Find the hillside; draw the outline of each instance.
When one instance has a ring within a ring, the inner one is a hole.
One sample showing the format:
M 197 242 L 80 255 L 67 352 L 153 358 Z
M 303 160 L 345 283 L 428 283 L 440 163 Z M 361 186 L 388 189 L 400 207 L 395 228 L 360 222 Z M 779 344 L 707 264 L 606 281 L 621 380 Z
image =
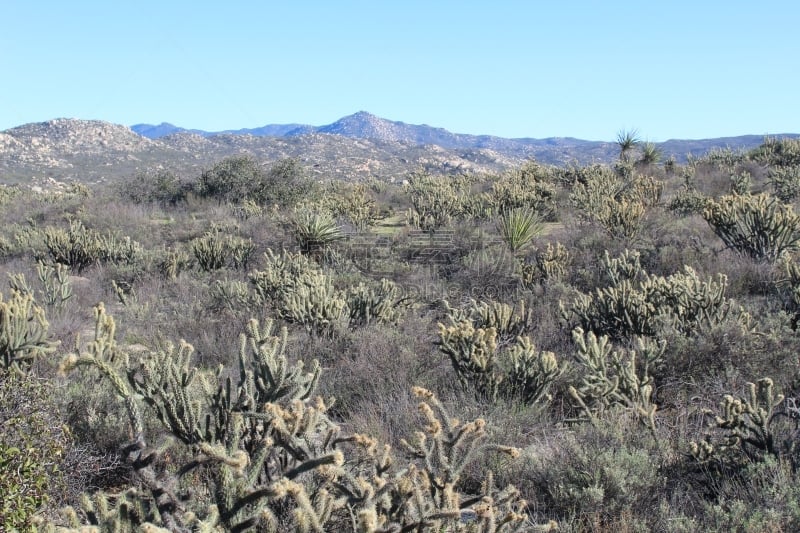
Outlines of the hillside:
M 60 119 L 23 125 L 0 132 L 0 181 L 11 182 L 44 177 L 92 182 L 125 178 L 152 167 L 165 167 L 191 176 L 226 156 L 245 153 L 266 162 L 288 157 L 298 158 L 316 177 L 358 180 L 374 177 L 385 180 L 399 179 L 420 167 L 434 174 L 458 172 L 501 172 L 532 158 L 547 164 L 563 165 L 613 161 L 619 152 L 616 144 L 570 138 L 510 139 L 492 136 L 451 133 L 445 129 L 387 120 L 362 111 L 320 127 L 294 124 L 274 125 L 223 132 L 210 132 L 182 128 L 171 124 L 124 126 L 95 120 Z M 763 136 L 751 135 L 705 140 L 672 140 L 658 144 L 665 156 L 684 162 L 687 154 L 699 155 L 715 148 L 750 149 L 763 141 Z

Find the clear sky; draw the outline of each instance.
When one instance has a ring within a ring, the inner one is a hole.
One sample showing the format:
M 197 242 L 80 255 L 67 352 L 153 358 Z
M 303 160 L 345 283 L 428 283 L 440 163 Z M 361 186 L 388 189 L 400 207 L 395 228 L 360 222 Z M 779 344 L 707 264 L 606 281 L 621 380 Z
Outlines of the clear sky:
M 721 1 L 416 0 L 172 1 L 0 0 L 0 129 L 60 117 L 105 120 L 126 125 L 167 122 L 189 128 L 220 130 L 288 123 L 323 125 L 362 109 L 391 120 L 442 127 L 454 132 L 519 137 L 569 136 L 595 140 L 613 140 L 619 130 L 636 128 L 648 140 L 800 132 L 800 4 L 797 0 Z

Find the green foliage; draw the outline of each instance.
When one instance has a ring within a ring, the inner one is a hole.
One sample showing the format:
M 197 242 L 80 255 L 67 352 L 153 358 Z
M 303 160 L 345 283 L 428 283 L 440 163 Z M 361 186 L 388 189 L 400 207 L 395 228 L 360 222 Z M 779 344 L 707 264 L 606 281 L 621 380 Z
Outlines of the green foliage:
M 0 522 L 6 531 L 36 531 L 33 520 L 50 498 L 51 493 L 58 491 L 65 481 L 63 472 L 60 468 L 69 440 L 64 428 L 53 418 L 57 408 L 50 394 L 53 386 L 30 376 L 23 377 L 0 370 L 0 495 Z
M 529 209 L 515 208 L 501 214 L 496 226 L 501 237 L 510 250 L 514 254 L 528 244 L 535 237 L 543 231 L 544 226 L 536 212 Z
M 646 142 L 641 145 L 641 150 L 640 159 L 636 162 L 641 165 L 654 165 L 659 163 L 664 155 L 662 151 L 654 142 Z
M 249 199 L 259 205 L 277 205 L 283 207 L 293 206 L 308 195 L 313 190 L 313 184 L 297 160 L 289 158 L 276 161 L 268 171 L 264 170 L 261 164 L 250 156 L 244 155 L 225 158 L 202 173 L 198 185 L 198 193 L 202 196 L 215 198 L 220 202 L 239 204 Z
M 617 133 L 617 137 L 616 141 L 620 149 L 619 158 L 623 161 L 629 161 L 631 152 L 641 143 L 638 130 L 634 129 L 630 130 L 621 130 Z
M 344 235 L 341 229 L 331 214 L 325 211 L 321 211 L 306 207 L 302 207 L 294 210 L 289 221 L 290 229 L 300 249 L 306 253 L 319 252 L 332 243 L 342 239 Z
M 283 158 L 272 164 L 263 181 L 259 183 L 252 197 L 258 203 L 262 205 L 277 205 L 281 207 L 292 207 L 313 194 L 315 189 L 314 183 L 309 177 L 306 170 L 296 158 Z
M 757 261 L 775 262 L 784 252 L 796 251 L 800 246 L 800 218 L 793 211 L 791 206 L 783 204 L 776 199 L 765 194 L 752 196 L 730 195 L 721 197 L 718 201 L 709 200 L 703 214 L 704 218 L 718 236 L 722 239 L 726 246 Z
M 170 205 L 174 206 L 185 201 L 191 189 L 191 185 L 180 178 L 172 171 L 164 169 L 156 169 L 138 173 L 133 177 L 123 182 L 118 186 L 120 194 L 126 199 L 136 204 L 156 202 L 163 205 Z
M 552 352 L 538 351 L 529 338 L 521 335 L 529 319 L 523 305 L 519 313 L 509 306 L 492 302 L 477 303 L 473 301 L 472 309 L 466 312 L 450 308 L 450 326 L 439 325 L 439 349 L 448 356 L 460 381 L 465 388 L 473 390 L 481 397 L 493 402 L 500 399 L 521 401 L 527 404 L 533 404 L 545 397 L 550 386 L 563 370 Z
M 44 310 L 34 302 L 33 295 L 28 292 L 24 293 L 12 290 L 10 298 L 4 301 L 0 292 L 0 355 L 2 355 L 2 365 L 0 371 L 9 371 L 20 374 L 25 374 L 37 358 L 55 351 L 55 344 L 48 339 L 49 324 L 45 317 Z
M 219 161 L 210 168 L 202 172 L 197 187 L 197 191 L 201 196 L 215 198 L 220 202 L 233 203 L 238 203 L 247 198 L 251 198 L 256 188 L 264 179 L 264 172 L 259 163 L 250 156 L 232 156 Z

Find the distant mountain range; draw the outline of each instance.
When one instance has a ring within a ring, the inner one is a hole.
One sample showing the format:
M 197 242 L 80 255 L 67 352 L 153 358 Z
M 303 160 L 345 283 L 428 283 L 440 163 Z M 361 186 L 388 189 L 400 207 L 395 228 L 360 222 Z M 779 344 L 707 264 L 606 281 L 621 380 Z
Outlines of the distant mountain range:
M 89 180 L 116 179 L 155 167 L 170 168 L 178 172 L 195 174 L 222 158 L 236 154 L 249 154 L 267 163 L 283 157 L 295 157 L 308 167 L 313 176 L 349 179 L 376 177 L 382 179 L 400 178 L 420 168 L 433 173 L 470 172 L 500 172 L 530 159 L 557 165 L 612 162 L 618 156 L 618 146 L 612 142 L 587 141 L 573 138 L 519 139 L 453 133 L 441 128 L 390 121 L 362 111 L 323 126 L 296 124 L 268 125 L 257 128 L 212 132 L 184 128 L 165 123 L 157 125 L 139 124 L 129 127 L 93 120 L 61 119 L 23 125 L 0 132 L 0 182 L 27 180 L 34 176 Z M 689 155 L 699 155 L 715 148 L 750 149 L 764 141 L 761 135 L 698 140 L 671 140 L 658 144 L 666 157 L 674 156 L 680 163 Z M 799 137 L 795 134 L 779 134 L 780 137 Z

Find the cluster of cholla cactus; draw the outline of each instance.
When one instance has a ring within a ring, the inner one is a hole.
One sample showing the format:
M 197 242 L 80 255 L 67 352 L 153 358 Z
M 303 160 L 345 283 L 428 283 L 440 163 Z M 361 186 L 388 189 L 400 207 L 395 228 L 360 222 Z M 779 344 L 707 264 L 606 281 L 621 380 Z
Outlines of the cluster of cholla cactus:
M 385 278 L 376 284 L 359 283 L 356 287 L 351 287 L 346 290 L 346 298 L 349 315 L 349 324 L 354 325 L 366 325 L 372 323 L 397 324 L 404 314 L 406 310 L 412 303 L 412 299 L 404 294 L 400 287 L 393 282 Z
M 702 214 L 705 209 L 709 199 L 698 190 L 694 184 L 695 170 L 695 166 L 686 166 L 681 170 L 684 183 L 680 191 L 672 198 L 667 206 L 669 210 L 682 216 L 688 216 L 698 214 Z
M 557 241 L 554 245 L 549 242 L 544 250 L 536 250 L 531 261 L 522 262 L 520 266 L 521 270 L 521 277 L 523 285 L 529 288 L 541 283 L 552 281 L 558 281 L 562 280 L 566 273 L 572 259 L 572 255 L 567 248 Z
M 487 203 L 489 208 L 495 213 L 504 213 L 510 210 L 519 208 L 532 210 L 543 215 L 548 215 L 554 209 L 556 193 L 556 188 L 552 182 L 552 169 L 533 162 L 517 170 L 507 173 L 492 183 L 492 187 L 488 194 Z
M 612 170 L 601 166 L 583 182 L 575 182 L 569 199 L 584 220 L 598 224 L 613 238 L 630 239 L 636 236 L 642 227 L 647 209 L 659 203 L 664 184 L 651 177 L 623 177 Z
M 160 258 L 156 264 L 161 274 L 168 280 L 175 280 L 180 273 L 189 269 L 192 263 L 191 257 L 187 251 L 182 248 L 168 249 L 163 251 Z
M 256 247 L 252 240 L 233 235 L 224 235 L 218 230 L 212 230 L 207 232 L 202 236 L 193 240 L 191 246 L 193 254 L 198 264 L 203 271 L 210 272 L 228 266 L 239 269 L 247 269 Z M 166 264 L 168 276 L 178 270 L 180 257 L 175 256 L 166 258 L 173 263 Z
M 103 234 L 87 228 L 78 220 L 73 220 L 68 230 L 55 227 L 45 228 L 42 233 L 43 242 L 49 254 L 54 262 L 64 264 L 80 272 L 91 265 L 101 262 L 123 264 L 133 264 L 141 258 L 143 250 L 140 244 L 127 237 L 119 237 L 111 233 Z
M 439 324 L 439 349 L 448 356 L 460 381 L 465 388 L 475 391 L 479 396 L 494 402 L 500 399 L 519 400 L 527 404 L 533 404 L 545 397 L 553 381 L 562 373 L 563 369 L 552 352 L 538 350 L 524 332 L 529 325 L 530 317 L 521 303 L 519 311 L 505 303 L 485 302 L 473 302 L 470 310 L 450 309 L 449 316 L 450 326 Z
M 408 177 L 406 188 L 413 206 L 406 212 L 407 224 L 425 231 L 434 231 L 454 220 L 461 218 L 475 211 L 475 207 L 472 202 L 473 195 L 469 194 L 472 181 L 466 176 L 450 176 L 446 178 L 433 176 L 422 173 L 415 173 Z
M 562 315 L 566 321 L 598 334 L 619 338 L 635 335 L 655 336 L 663 326 L 668 326 L 681 333 L 688 334 L 705 325 L 719 323 L 728 316 L 733 307 L 733 302 L 726 297 L 727 277 L 719 273 L 715 279 L 702 280 L 690 266 L 684 266 L 683 272 L 677 272 L 667 277 L 651 275 L 642 269 L 638 261 L 638 254 L 627 252 L 616 259 L 606 256 L 605 265 L 612 285 L 596 289 L 594 293 L 578 294 L 569 308 L 562 305 Z
M 411 299 L 404 295 L 397 285 L 386 279 L 370 284 L 361 283 L 355 286 L 339 289 L 334 285 L 332 277 L 321 270 L 313 261 L 303 254 L 284 251 L 279 255 L 267 249 L 264 269 L 250 273 L 250 281 L 258 298 L 271 304 L 280 318 L 289 322 L 303 325 L 310 334 L 328 336 L 335 334 L 339 328 L 360 326 L 372 323 L 397 323 L 405 311 L 412 303 Z
M 62 309 L 68 300 L 73 296 L 71 283 L 69 277 L 69 268 L 65 265 L 58 263 L 50 265 L 42 261 L 37 261 L 37 275 L 41 288 L 38 292 L 42 302 L 50 308 Z M 9 274 L 9 284 L 12 290 L 22 293 L 27 293 L 35 296 L 35 291 L 29 285 L 23 274 Z
M 741 452 L 750 460 L 763 458 L 769 455 L 777 458 L 785 454 L 794 452 L 793 437 L 785 440 L 781 439 L 777 421 L 779 415 L 796 418 L 796 413 L 790 413 L 790 409 L 779 410 L 785 400 L 784 395 L 776 393 L 773 381 L 769 378 L 762 378 L 756 383 L 747 383 L 747 395 L 739 398 L 729 394 L 724 396 L 718 414 L 708 409 L 705 413 L 712 416 L 716 428 L 724 432 L 722 441 L 715 446 L 710 440 L 690 443 L 690 452 L 695 459 L 701 462 L 723 457 L 726 453 Z
M 773 189 L 775 196 L 784 202 L 791 202 L 800 196 L 800 166 L 793 166 L 789 167 L 777 167 L 769 169 L 769 181 Z
M 37 305 L 31 292 L 23 292 L 12 290 L 9 299 L 4 299 L 0 292 L 0 354 L 2 358 L 0 369 L 25 374 L 37 358 L 55 351 L 55 344 L 48 337 L 49 324 L 45 316 L 43 308 Z
M 655 414 L 657 406 L 653 401 L 654 382 L 649 372 L 650 367 L 658 363 L 663 354 L 664 348 L 663 344 L 645 339 L 639 339 L 639 354 L 635 351 L 616 351 L 606 335 L 598 337 L 591 331 L 587 332 L 577 327 L 573 332 L 573 340 L 577 348 L 575 355 L 577 361 L 583 369 L 584 373 L 577 387 L 570 385 L 569 392 L 585 417 L 593 421 L 605 413 L 615 408 L 623 408 L 635 414 L 651 431 L 655 430 Z
M 350 223 L 359 231 L 363 231 L 382 218 L 381 212 L 367 185 L 362 183 L 353 184 L 347 183 L 334 183 L 329 185 L 330 190 L 326 192 L 322 200 L 323 205 L 334 215 L 342 218 Z
M 793 208 L 777 199 L 766 194 L 757 195 L 728 195 L 708 202 L 703 213 L 705 219 L 716 234 L 722 239 L 726 246 L 740 254 L 758 261 L 775 262 L 784 252 L 791 252 L 800 248 L 800 216 L 794 213 Z
M 96 309 L 96 334 L 82 353 L 68 356 L 61 367 L 65 372 L 80 366 L 93 368 L 106 378 L 126 404 L 134 439 L 124 450 L 138 481 L 137 486 L 115 496 L 101 492 L 83 499 L 81 512 L 66 510 L 65 521 L 76 530 L 84 523 L 104 530 L 127 531 L 309 531 L 348 530 L 368 532 L 436 530 L 502 532 L 519 531 L 531 527 L 524 503 L 515 487 L 498 488 L 489 472 L 477 494 L 459 493 L 460 479 L 467 465 L 481 453 L 496 452 L 514 459 L 518 449 L 486 443 L 485 421 L 459 422 L 452 417 L 430 391 L 417 388 L 413 393 L 419 397 L 423 426 L 405 446 L 406 461 L 398 462 L 390 447 L 362 434 L 346 435 L 327 415 L 325 401 L 312 397 L 321 371 L 316 361 L 308 369 L 300 362 L 291 364 L 285 355 L 286 329 L 274 336 L 271 321 L 263 326 L 253 319 L 241 337 L 237 368 L 206 372 L 191 365 L 193 347 L 184 342 L 165 346 L 133 361 L 115 341 L 115 323 L 100 304 Z M 173 445 L 156 445 L 148 440 L 144 415 L 153 415 L 173 439 Z M 58 530 L 51 524 L 45 531 Z

